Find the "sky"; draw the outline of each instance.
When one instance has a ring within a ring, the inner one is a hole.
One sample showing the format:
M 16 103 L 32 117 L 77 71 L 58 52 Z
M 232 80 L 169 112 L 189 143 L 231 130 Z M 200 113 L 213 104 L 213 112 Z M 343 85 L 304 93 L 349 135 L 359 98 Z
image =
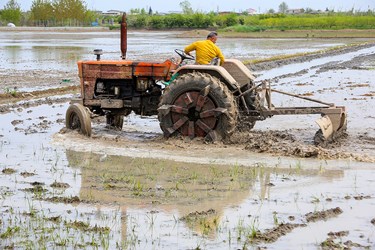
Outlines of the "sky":
M 315 10 L 324 10 L 327 8 L 331 10 L 340 11 L 351 10 L 351 9 L 364 11 L 371 10 L 375 10 L 375 0 L 316 0 L 312 1 L 306 0 L 241 0 L 189 0 L 193 9 L 205 12 L 216 11 L 235 11 L 240 12 L 250 8 L 254 9 L 259 13 L 265 13 L 271 8 L 278 12 L 278 6 L 285 1 L 290 9 L 305 8 L 311 8 Z M 176 11 L 181 11 L 181 7 L 178 4 L 184 0 L 85 0 L 88 9 L 103 11 L 113 10 L 128 11 L 133 8 L 144 8 L 147 10 L 151 7 L 153 11 L 163 12 Z M 34 0 L 16 0 L 20 5 L 22 10 L 29 10 L 33 1 Z M 0 0 L 0 9 L 2 9 L 9 0 Z

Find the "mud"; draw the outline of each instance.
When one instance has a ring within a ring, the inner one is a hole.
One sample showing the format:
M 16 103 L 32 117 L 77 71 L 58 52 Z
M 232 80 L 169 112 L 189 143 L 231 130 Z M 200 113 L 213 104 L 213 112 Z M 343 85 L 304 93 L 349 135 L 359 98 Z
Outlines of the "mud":
M 283 156 L 292 156 L 306 158 L 331 159 L 354 159 L 358 161 L 369 162 L 375 162 L 375 154 L 373 154 L 375 147 L 375 136 L 364 133 L 356 135 L 345 135 L 340 139 L 324 148 L 320 147 L 314 146 L 312 140 L 313 134 L 310 135 L 310 141 L 306 141 L 306 138 L 297 137 L 298 133 L 305 134 L 303 130 L 296 130 L 264 131 L 255 129 L 251 131 L 235 133 L 224 145 L 239 147 L 254 152 Z M 21 110 L 26 108 L 43 104 L 47 104 L 51 105 L 66 102 L 70 99 L 66 97 L 49 98 L 49 96 L 55 96 L 59 94 L 76 93 L 79 89 L 77 85 L 73 85 L 64 87 L 27 92 L 23 92 L 7 93 L 1 94 L 1 100 L 0 113 L 5 113 L 14 110 Z M 347 53 L 352 53 L 362 49 L 374 47 L 374 43 L 368 43 L 364 44 L 345 46 L 309 55 L 275 61 L 259 63 L 255 65 L 250 65 L 250 68 L 256 71 L 266 71 L 276 67 L 283 66 L 290 64 L 301 63 L 307 62 L 319 58 L 324 58 Z M 328 63 L 320 67 L 315 74 L 343 69 L 360 69 L 365 71 L 374 66 L 373 54 L 367 55 L 360 55 L 344 62 L 336 63 Z M 42 131 L 52 125 L 42 118 L 40 122 L 29 127 L 20 130 L 25 133 L 36 133 Z M 370 99 L 373 94 L 369 83 L 363 84 L 356 84 L 348 82 L 346 87 L 354 88 L 369 89 L 362 95 Z M 293 75 L 300 75 L 306 73 L 307 68 L 296 73 L 290 74 L 285 74 L 268 80 L 276 82 L 280 79 L 289 78 Z M 10 82 L 20 82 L 20 78 L 29 74 L 26 72 L 13 79 L 11 73 L 6 79 Z M 24 121 L 15 119 L 12 123 L 17 130 L 21 129 L 16 126 Z M 39 84 L 40 79 L 37 77 L 30 82 L 30 86 Z M 160 144 L 174 144 L 174 139 L 168 141 L 160 140 Z M 304 87 L 312 83 L 296 83 L 297 86 Z M 353 145 L 362 145 L 360 153 Z M 69 84 L 78 82 L 77 78 L 73 78 Z M 307 92 L 302 95 L 314 95 L 314 92 Z M 355 99 L 352 96 L 351 100 L 364 100 L 359 98 Z M 190 141 L 183 147 L 189 147 Z M 12 102 L 15 104 L 3 104 Z M 179 144 L 182 141 L 176 140 Z M 362 150 L 367 147 L 369 150 Z M 44 74 L 34 74 L 40 76 Z
M 320 245 L 323 250 L 336 249 L 371 249 L 371 245 L 362 245 L 358 243 L 353 242 L 349 240 L 344 242 L 342 242 L 341 238 L 349 235 L 349 231 L 340 231 L 338 232 L 332 232 L 328 233 L 328 238 L 320 244 Z
M 17 171 L 11 168 L 4 168 L 2 171 L 3 174 L 10 175 L 16 173 Z
M 267 61 L 249 65 L 249 68 L 254 71 L 263 71 L 282 66 L 289 64 L 301 63 L 324 57 L 328 57 L 343 54 L 360 50 L 364 48 L 370 48 L 375 46 L 375 42 L 369 42 L 364 44 L 353 44 L 345 46 L 340 46 L 336 48 L 331 48 L 326 50 L 319 53 L 313 53 L 306 55 L 297 55 L 293 57 L 285 59 Z M 340 64 L 335 64 L 331 63 L 327 64 L 320 72 L 331 70 L 342 69 L 349 68 L 362 69 L 361 64 L 372 64 L 375 55 L 371 55 L 361 56 L 351 61 Z M 282 77 L 287 77 L 291 75 L 286 74 Z M 297 72 L 296 75 L 301 74 Z
M 274 155 L 287 156 L 294 156 L 304 158 L 333 159 L 355 159 L 359 161 L 373 162 L 372 157 L 364 157 L 363 155 L 347 152 L 337 152 L 335 148 L 340 147 L 341 143 L 339 143 L 347 137 L 347 135 L 343 135 L 342 137 L 328 145 L 327 148 L 311 145 L 297 139 L 294 135 L 287 131 L 253 131 L 255 132 L 237 133 L 230 138 L 227 143 L 230 144 L 243 144 L 245 149 L 253 152 L 264 153 L 269 153 Z
M 43 200 L 55 203 L 63 203 L 68 204 L 75 203 L 77 204 L 81 202 L 81 201 L 78 196 L 70 197 L 62 197 L 52 196 L 54 197 L 49 197 Z
M 70 234 L 90 233 L 82 236 L 84 242 L 65 245 L 69 241 L 49 239 L 53 247 L 88 247 L 91 239 L 103 239 L 99 246 L 113 248 L 122 243 L 122 248 L 174 248 L 177 241 L 181 249 L 255 248 L 260 249 L 303 249 L 374 248 L 373 233 L 375 221 L 371 213 L 374 205 L 373 186 L 373 165 L 375 154 L 374 116 L 372 110 L 374 92 L 373 77 L 373 43 L 325 51 L 321 53 L 249 66 L 259 78 L 271 80 L 280 88 L 287 87 L 298 93 L 320 97 L 347 106 L 349 110 L 349 129 L 344 137 L 325 148 L 314 146 L 312 140 L 316 129 L 304 119 L 276 117 L 257 123 L 252 131 L 237 132 L 226 142 L 207 143 L 203 139 L 163 138 L 156 117 L 141 117 L 130 114 L 125 120 L 123 130 L 117 131 L 105 128 L 103 118 L 93 119 L 93 135 L 90 139 L 64 128 L 64 113 L 71 98 L 78 95 L 78 78 L 75 71 L 48 70 L 48 77 L 42 71 L 31 69 L 13 70 L 0 69 L 0 75 L 4 89 L 0 90 L 0 111 L 2 127 L 0 131 L 1 173 L 0 195 L 4 198 L 0 223 L 0 233 L 4 238 L 0 247 L 23 246 L 12 243 L 17 226 L 11 227 L 12 216 L 26 225 L 47 221 L 53 223 L 42 229 L 38 226 L 32 230 L 38 237 L 46 239 L 51 235 L 68 230 Z M 24 88 L 23 80 L 27 81 L 29 88 Z M 26 231 L 21 231 L 20 235 L 31 235 Z M 44 236 L 43 231 L 54 232 Z M 323 60 L 318 65 L 313 60 Z M 323 62 L 335 56 L 333 61 Z M 111 236 L 111 243 L 105 242 Z M 288 70 L 287 65 L 296 69 Z M 41 214 L 49 216 L 41 219 Z
M 262 242 L 269 243 L 275 242 L 281 237 L 289 233 L 294 229 L 300 227 L 305 227 L 309 226 L 305 223 L 296 224 L 290 223 L 282 223 L 271 229 L 266 230 L 265 232 L 255 231 L 250 236 L 249 243 L 258 243 Z M 325 221 L 329 219 L 337 216 L 343 212 L 340 207 L 335 208 L 316 212 L 310 212 L 305 215 L 305 219 L 307 223 L 314 222 L 321 220 Z M 343 237 L 341 236 L 346 236 L 350 233 L 347 231 L 343 232 L 338 232 L 334 233 L 330 232 L 328 235 L 331 237 L 321 245 L 327 244 L 329 245 L 333 244 L 333 239 L 337 238 L 338 236 Z M 289 217 L 289 219 L 294 220 L 294 217 Z
M 68 183 L 56 182 L 53 183 L 49 186 L 53 188 L 66 189 L 70 187 L 70 185 Z
M 308 222 L 314 222 L 320 220 L 326 220 L 332 217 L 334 217 L 342 213 L 343 213 L 342 209 L 338 207 L 324 211 L 312 212 L 305 215 L 307 223 Z
M 269 243 L 275 242 L 281 237 L 289 233 L 294 229 L 298 227 L 306 227 L 306 224 L 299 224 L 285 223 L 287 224 L 282 223 L 276 227 L 267 231 L 263 233 L 257 232 L 253 234 L 250 238 L 249 242 L 252 243 L 258 243 L 262 242 Z

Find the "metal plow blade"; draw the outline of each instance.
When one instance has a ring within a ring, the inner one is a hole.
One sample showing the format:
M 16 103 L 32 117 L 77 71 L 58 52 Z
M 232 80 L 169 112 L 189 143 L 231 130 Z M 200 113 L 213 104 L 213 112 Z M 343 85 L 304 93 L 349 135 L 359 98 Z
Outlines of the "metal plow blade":
M 342 108 L 334 109 L 340 112 L 328 112 L 321 115 L 323 116 L 316 121 L 320 128 L 315 134 L 314 141 L 315 145 L 325 146 L 326 144 L 334 141 L 343 135 L 344 135 L 347 127 L 347 115 L 343 106 Z

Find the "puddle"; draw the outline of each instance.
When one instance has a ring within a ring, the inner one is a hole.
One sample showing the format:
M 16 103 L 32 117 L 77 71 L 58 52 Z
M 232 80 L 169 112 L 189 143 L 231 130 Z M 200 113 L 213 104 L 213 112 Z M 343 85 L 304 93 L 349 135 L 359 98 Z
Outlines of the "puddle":
M 176 138 L 164 140 L 156 117 L 142 117 L 131 114 L 125 119 L 123 131 L 106 130 L 103 122 L 93 121 L 93 138 L 86 138 L 74 132 L 63 132 L 65 114 L 68 104 L 65 97 L 60 96 L 3 106 L 8 109 L 1 112 L 0 127 L 0 248 L 31 248 L 172 249 L 315 249 L 328 245 L 336 247 L 375 248 L 374 235 L 375 176 L 372 162 L 360 162 L 354 157 L 325 159 L 284 156 L 279 152 L 257 153 L 246 148 L 249 144 L 206 144 L 200 140 L 192 141 Z M 264 79 L 274 78 L 276 88 L 297 93 L 312 93 L 313 97 L 347 106 L 349 114 L 348 138 L 330 150 L 374 156 L 374 116 L 372 111 L 374 87 L 371 57 L 374 47 L 344 55 L 314 60 L 309 63 L 286 65 L 281 69 L 260 72 Z M 0 33 L 0 76 L 5 86 L 24 88 L 43 88 L 55 84 L 59 86 L 62 79 L 76 76 L 76 58 L 92 58 L 90 51 L 100 45 L 109 52 L 104 56 L 116 57 L 118 40 L 117 33 L 76 34 L 68 39 L 69 34 L 56 32 L 53 43 L 43 34 L 24 34 Z M 270 48 L 283 48 L 283 52 L 314 50 L 350 42 L 350 40 L 283 40 L 221 39 L 224 50 L 239 57 L 238 47 L 247 48 L 244 57 L 261 56 L 278 53 Z M 308 145 L 317 128 L 314 124 L 315 116 L 276 117 L 256 124 L 254 136 L 265 134 L 280 130 L 280 134 L 301 138 L 304 146 Z M 129 55 L 149 55 L 151 59 L 169 55 L 174 48 L 181 47 L 191 40 L 184 38 L 174 39 L 170 32 L 157 32 L 146 35 L 134 31 L 130 41 L 141 46 L 136 48 L 133 44 Z M 294 105 L 294 101 L 273 95 L 275 104 Z M 148 52 L 153 46 L 151 41 L 163 44 L 155 55 Z M 57 55 L 66 44 L 74 56 Z M 56 56 L 62 60 L 50 60 Z M 361 68 L 352 68 L 357 63 Z M 44 74 L 46 79 L 38 81 Z
M 114 144 L 110 134 L 97 123 L 94 127 L 98 133 L 106 134 L 107 141 L 100 137 L 89 139 L 74 133 L 56 134 L 63 125 L 59 122 L 67 105 L 42 105 L 2 115 L 1 126 L 0 168 L 7 171 L 0 173 L 0 189 L 2 200 L 0 234 L 4 236 L 0 246 L 28 247 L 39 238 L 45 239 L 37 242 L 37 246 L 89 247 L 91 241 L 103 248 L 115 248 L 119 246 L 126 248 L 190 248 L 199 247 L 207 249 L 252 247 L 260 246 L 268 249 L 293 248 L 315 248 L 328 238 L 328 233 L 344 230 L 350 233 L 343 238 L 364 246 L 374 246 L 372 239 L 374 228 L 371 223 L 374 200 L 372 186 L 375 181 L 370 164 L 363 164 L 347 161 L 322 161 L 275 157 L 241 151 L 236 152 L 228 148 L 215 147 L 205 151 L 193 144 L 187 149 L 170 151 L 168 144 L 156 149 L 153 140 L 129 135 L 138 130 L 131 127 L 138 123 L 157 138 L 158 134 L 155 120 L 131 116 L 124 125 L 125 140 L 129 145 Z M 278 238 L 273 242 L 254 240 L 251 236 L 254 232 L 263 233 L 285 223 L 302 224 L 307 226 L 294 228 L 284 236 Z M 337 216 L 309 223 L 305 214 L 340 207 L 343 212 Z M 46 119 L 50 126 L 35 133 L 25 134 L 29 127 L 40 128 L 39 121 Z M 58 143 L 64 147 L 50 143 L 53 133 Z M 12 126 L 14 120 L 24 121 Z M 21 129 L 13 132 L 15 126 Z M 117 136 L 116 132 L 112 132 L 113 137 Z M 42 119 L 47 114 L 54 114 Z M 206 164 L 192 163 L 198 161 Z
M 168 248 L 175 247 L 184 249 L 198 247 L 207 249 L 252 247 L 258 246 L 270 249 L 291 248 L 315 248 L 328 237 L 327 233 L 343 230 L 350 232 L 344 238 L 365 246 L 375 246 L 373 240 L 374 228 L 371 222 L 373 218 L 371 211 L 374 204 L 374 180 L 371 170 L 351 170 L 344 166 L 328 164 L 315 169 L 310 169 L 301 164 L 291 165 L 254 164 L 247 166 L 237 164 L 229 165 L 182 163 L 174 161 L 90 153 L 54 148 L 46 145 L 42 153 L 38 151 L 30 161 L 39 166 L 32 168 L 25 168 L 25 164 L 1 164 L 2 168 L 14 168 L 17 172 L 8 174 L 1 174 L 2 214 L 1 234 L 10 228 L 18 228 L 11 237 L 4 237 L 0 246 L 25 246 L 25 242 L 31 243 L 34 239 L 43 238 L 37 245 L 61 246 L 72 247 L 78 244 L 89 247 L 90 237 L 95 238 L 95 243 L 102 248 L 115 248 L 119 246 L 131 248 Z M 263 241 L 253 241 L 251 236 L 254 231 L 261 233 L 286 223 L 307 224 L 303 227 L 297 227 L 273 242 Z M 309 213 L 327 210 L 338 207 L 343 213 L 323 219 L 309 220 Z M 24 190 L 31 187 L 36 182 L 41 183 L 46 192 L 28 192 Z M 34 172 L 35 176 L 21 177 L 21 171 Z M 64 182 L 66 188 L 60 189 L 53 186 L 57 182 Z M 64 197 L 79 197 L 72 203 L 66 201 Z M 55 162 L 49 158 L 53 155 L 59 159 Z M 33 230 L 33 234 L 26 235 L 29 230 Z M 58 238 L 50 236 L 58 234 Z

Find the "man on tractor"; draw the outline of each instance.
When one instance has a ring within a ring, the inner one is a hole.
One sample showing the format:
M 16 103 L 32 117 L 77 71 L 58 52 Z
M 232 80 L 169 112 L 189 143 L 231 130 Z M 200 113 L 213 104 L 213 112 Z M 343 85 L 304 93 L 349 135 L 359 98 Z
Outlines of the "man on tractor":
M 216 44 L 217 39 L 219 35 L 215 32 L 210 32 L 212 33 L 209 33 L 206 40 L 197 41 L 185 47 L 184 52 L 189 55 L 191 51 L 196 51 L 196 64 L 206 65 L 209 64 L 220 65 L 218 64 L 223 65 L 225 59 L 220 49 Z M 217 58 L 221 61 L 218 62 L 214 62 L 218 59 Z

